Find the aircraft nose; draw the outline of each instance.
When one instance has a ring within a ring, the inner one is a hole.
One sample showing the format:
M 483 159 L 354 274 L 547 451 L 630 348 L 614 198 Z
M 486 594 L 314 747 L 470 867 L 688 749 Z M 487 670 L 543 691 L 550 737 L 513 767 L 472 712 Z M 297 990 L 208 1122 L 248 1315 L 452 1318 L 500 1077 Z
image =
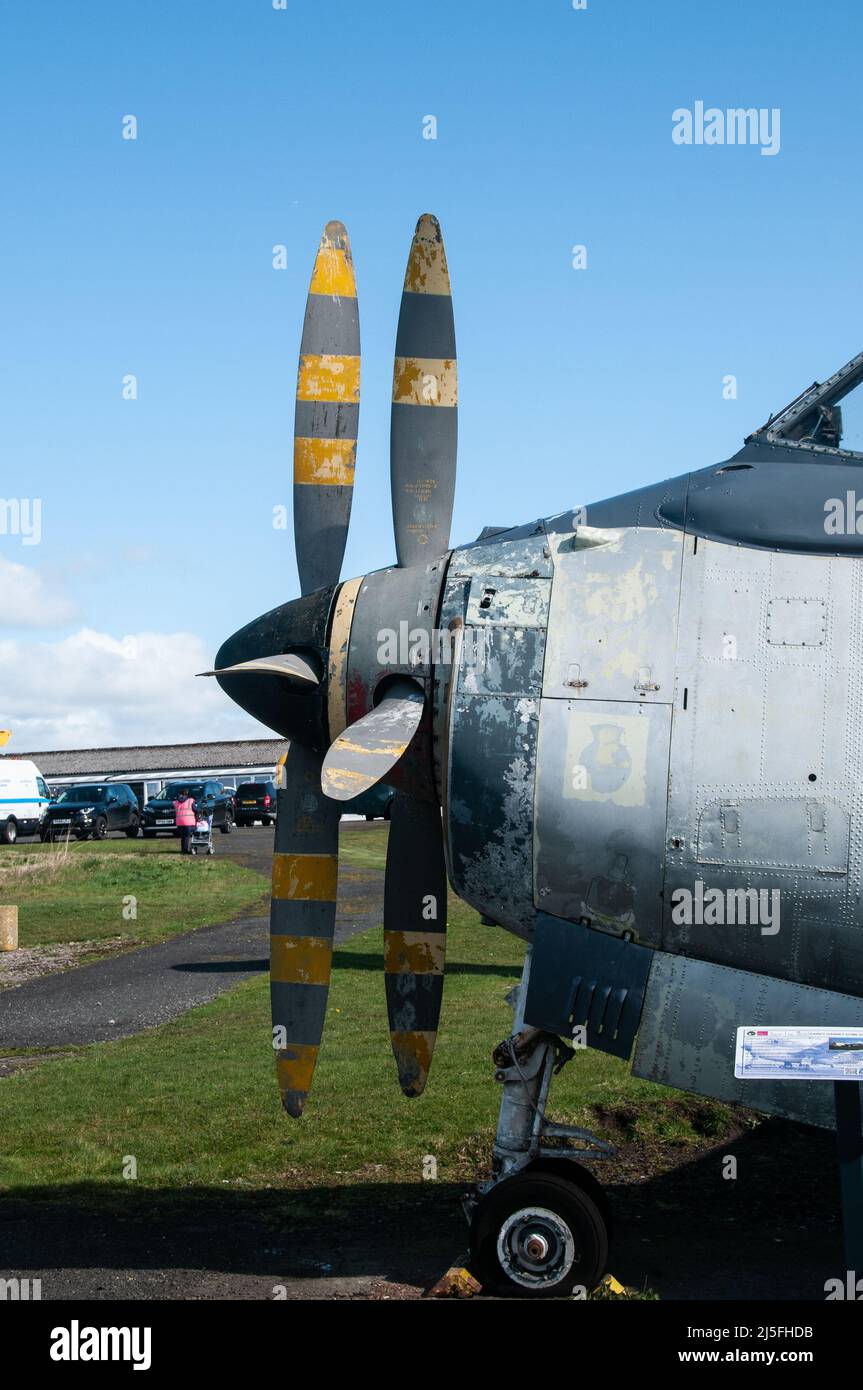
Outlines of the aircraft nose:
M 214 674 L 227 695 L 261 723 L 285 737 L 321 752 L 328 746 L 326 713 L 327 633 L 329 614 L 336 588 L 335 584 L 283 604 L 245 625 L 223 643 L 216 656 Z M 253 662 L 245 671 L 236 669 Z

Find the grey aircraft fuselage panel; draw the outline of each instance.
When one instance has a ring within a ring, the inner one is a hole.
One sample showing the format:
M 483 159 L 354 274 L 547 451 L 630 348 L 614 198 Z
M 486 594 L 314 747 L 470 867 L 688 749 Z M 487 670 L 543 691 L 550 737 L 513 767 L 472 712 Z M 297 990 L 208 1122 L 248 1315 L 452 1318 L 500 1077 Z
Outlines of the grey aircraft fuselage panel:
M 771 998 L 789 1008 L 797 990 L 818 990 L 819 1021 L 847 1017 L 849 997 L 863 997 L 863 800 L 858 775 L 863 727 L 859 673 L 863 665 L 863 536 L 856 531 L 858 460 L 754 440 L 729 462 L 491 536 L 453 552 L 443 590 L 439 626 L 462 628 L 459 665 L 436 673 L 435 759 L 446 819 L 448 872 L 458 894 L 509 930 L 529 939 L 540 913 L 632 940 L 655 951 L 656 976 L 679 956 L 728 970 L 784 983 Z M 640 1049 L 640 1074 L 681 1074 L 700 1075 L 703 1094 L 729 1095 L 720 1067 L 674 1068 L 672 1040 Z

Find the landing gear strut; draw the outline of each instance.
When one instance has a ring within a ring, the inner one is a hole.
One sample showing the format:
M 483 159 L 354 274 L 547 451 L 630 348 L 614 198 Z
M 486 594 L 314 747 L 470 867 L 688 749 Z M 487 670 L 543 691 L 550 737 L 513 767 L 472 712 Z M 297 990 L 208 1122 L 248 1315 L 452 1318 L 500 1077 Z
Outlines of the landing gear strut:
M 587 1131 L 546 1121 L 545 1112 L 552 1077 L 574 1054 L 555 1036 L 524 1024 L 524 1008 L 530 969 L 530 950 L 514 1002 L 515 1016 L 513 1034 L 494 1050 L 495 1078 L 504 1087 L 494 1150 L 493 1179 L 480 1185 L 467 1207 L 471 1221 L 471 1271 L 487 1291 L 534 1296 L 569 1296 L 577 1285 L 589 1291 L 597 1285 L 605 1271 L 608 1254 L 608 1210 L 600 1184 L 577 1160 L 600 1160 L 614 1153 L 612 1146 Z

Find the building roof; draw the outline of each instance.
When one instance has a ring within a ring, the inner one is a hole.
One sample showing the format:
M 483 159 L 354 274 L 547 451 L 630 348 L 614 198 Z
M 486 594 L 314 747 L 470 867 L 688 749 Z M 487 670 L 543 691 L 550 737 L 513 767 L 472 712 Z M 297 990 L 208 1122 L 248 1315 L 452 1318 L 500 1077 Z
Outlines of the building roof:
M 27 752 L 4 756 L 32 759 L 44 777 L 128 775 L 165 772 L 225 769 L 275 765 L 288 747 L 285 739 L 267 739 L 158 746 Z

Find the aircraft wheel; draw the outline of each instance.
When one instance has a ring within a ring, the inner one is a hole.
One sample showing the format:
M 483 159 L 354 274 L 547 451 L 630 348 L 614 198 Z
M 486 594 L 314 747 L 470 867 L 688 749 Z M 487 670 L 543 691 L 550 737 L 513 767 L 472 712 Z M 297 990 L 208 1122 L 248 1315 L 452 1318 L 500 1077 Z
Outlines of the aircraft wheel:
M 566 1177 L 552 1173 L 527 1171 L 499 1183 L 481 1200 L 474 1214 L 471 1235 L 471 1270 L 486 1291 L 524 1297 L 567 1297 L 578 1284 L 591 1291 L 605 1274 L 608 1255 L 608 1232 L 602 1213 L 587 1192 Z

